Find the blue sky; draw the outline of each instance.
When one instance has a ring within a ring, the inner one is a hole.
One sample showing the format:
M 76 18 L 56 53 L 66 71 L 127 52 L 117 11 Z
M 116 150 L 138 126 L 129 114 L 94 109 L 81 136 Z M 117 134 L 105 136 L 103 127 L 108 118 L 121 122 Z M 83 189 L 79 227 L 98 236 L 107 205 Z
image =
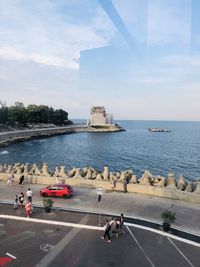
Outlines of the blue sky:
M 0 0 L 0 100 L 6 101 L 7 105 L 12 105 L 16 101 L 20 101 L 27 105 L 32 103 L 49 105 L 55 108 L 62 108 L 69 112 L 69 118 L 88 118 L 91 106 L 96 105 L 105 106 L 108 113 L 113 113 L 115 119 L 183 120 L 200 120 L 200 1 L 196 0 L 76 0 Z

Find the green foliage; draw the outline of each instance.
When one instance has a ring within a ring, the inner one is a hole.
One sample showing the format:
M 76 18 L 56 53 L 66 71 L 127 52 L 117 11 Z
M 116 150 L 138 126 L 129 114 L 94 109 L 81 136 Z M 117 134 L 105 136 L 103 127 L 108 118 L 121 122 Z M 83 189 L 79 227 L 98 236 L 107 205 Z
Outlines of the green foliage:
M 12 106 L 9 108 L 8 109 L 8 123 L 9 125 L 14 126 L 16 124 L 21 126 L 22 125 L 26 125 L 26 115 L 25 108 L 23 104 L 24 103 L 16 102 L 14 106 Z
M 48 198 L 43 198 L 43 204 L 45 208 L 52 208 L 53 206 L 54 201 L 52 199 Z
M 6 125 L 8 121 L 8 108 L 7 107 L 4 107 L 0 108 L 0 124 L 2 124 Z
M 61 109 L 57 110 L 55 110 L 52 123 L 56 124 L 54 125 L 59 125 L 66 124 L 66 123 L 68 119 L 68 113 L 64 111 Z
M 27 123 L 33 124 L 42 123 L 51 123 L 57 125 L 65 125 L 72 124 L 72 122 L 68 120 L 68 113 L 65 111 L 61 109 L 55 110 L 51 107 L 49 107 L 45 105 L 34 105 L 36 104 L 29 105 L 25 108 L 23 103 L 19 102 L 15 102 L 14 106 L 8 107 L 1 107 L 0 110 L 0 124 L 12 126 L 26 126 Z
M 166 223 L 170 224 L 175 222 L 176 218 L 176 213 L 174 212 L 168 211 L 170 210 L 165 210 L 161 215 L 162 218 L 164 223 Z

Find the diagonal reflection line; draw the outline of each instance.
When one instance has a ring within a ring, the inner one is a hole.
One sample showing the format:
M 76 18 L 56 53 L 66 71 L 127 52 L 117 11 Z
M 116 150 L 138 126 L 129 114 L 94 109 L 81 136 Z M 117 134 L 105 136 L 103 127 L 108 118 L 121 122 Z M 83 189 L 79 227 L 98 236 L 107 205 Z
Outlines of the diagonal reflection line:
M 64 238 L 58 243 L 54 249 L 49 252 L 35 267 L 45 267 L 49 266 L 52 261 L 57 257 L 70 242 L 81 230 L 81 228 L 73 228 L 70 232 L 66 234 Z M 87 214 L 80 222 L 80 224 L 84 224 L 88 222 L 89 217 Z
M 135 42 L 132 36 L 128 30 L 118 12 L 113 4 L 111 0 L 99 0 L 99 2 L 111 20 L 115 26 L 121 34 L 126 42 L 132 49 L 135 48 Z

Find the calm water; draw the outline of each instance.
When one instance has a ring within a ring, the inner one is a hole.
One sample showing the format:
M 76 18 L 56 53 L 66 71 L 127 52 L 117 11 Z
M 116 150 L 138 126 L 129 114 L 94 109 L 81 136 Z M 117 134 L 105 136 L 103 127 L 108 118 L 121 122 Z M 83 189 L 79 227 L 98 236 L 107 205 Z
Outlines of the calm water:
M 124 127 L 127 131 L 116 133 L 81 133 L 52 137 L 48 139 L 35 140 L 28 142 L 15 144 L 5 148 L 0 148 L 0 163 L 6 163 L 13 164 L 17 162 L 23 163 L 27 162 L 32 163 L 38 163 L 40 167 L 43 162 L 47 162 L 49 166 L 50 170 L 54 170 L 55 166 L 65 165 L 68 170 L 74 167 L 80 167 L 91 166 L 98 170 L 102 170 L 104 165 L 108 165 L 111 170 L 118 170 L 133 169 L 135 174 L 140 176 L 146 168 L 153 174 L 161 174 L 166 176 L 168 171 L 172 171 L 177 177 L 182 174 L 189 179 L 195 179 L 200 177 L 200 122 L 180 122 L 146 121 L 119 121 L 120 125 Z M 150 133 L 147 129 L 152 127 L 169 128 L 173 132 L 167 133 Z

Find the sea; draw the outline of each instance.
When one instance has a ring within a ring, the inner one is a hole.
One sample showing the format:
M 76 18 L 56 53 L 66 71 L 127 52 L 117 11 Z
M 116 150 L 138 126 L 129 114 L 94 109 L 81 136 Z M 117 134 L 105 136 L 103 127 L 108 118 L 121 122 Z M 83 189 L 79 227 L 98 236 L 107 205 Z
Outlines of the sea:
M 123 127 L 126 131 L 111 133 L 93 133 L 87 132 L 70 134 L 35 140 L 14 144 L 0 149 L 0 163 L 14 164 L 15 162 L 23 163 L 27 162 L 31 164 L 36 163 L 41 167 L 44 161 L 48 164 L 49 170 L 53 172 L 56 166 L 65 166 L 68 171 L 74 167 L 92 167 L 99 171 L 106 165 L 108 166 L 110 171 L 116 171 L 133 170 L 133 172 L 139 179 L 145 170 L 149 170 L 154 175 L 162 175 L 166 178 L 169 172 L 174 173 L 176 178 L 182 175 L 188 180 L 195 180 L 200 178 L 200 122 L 170 121 L 150 121 L 124 120 L 116 122 Z M 148 131 L 148 128 L 163 128 L 170 129 L 171 132 L 154 133 Z

